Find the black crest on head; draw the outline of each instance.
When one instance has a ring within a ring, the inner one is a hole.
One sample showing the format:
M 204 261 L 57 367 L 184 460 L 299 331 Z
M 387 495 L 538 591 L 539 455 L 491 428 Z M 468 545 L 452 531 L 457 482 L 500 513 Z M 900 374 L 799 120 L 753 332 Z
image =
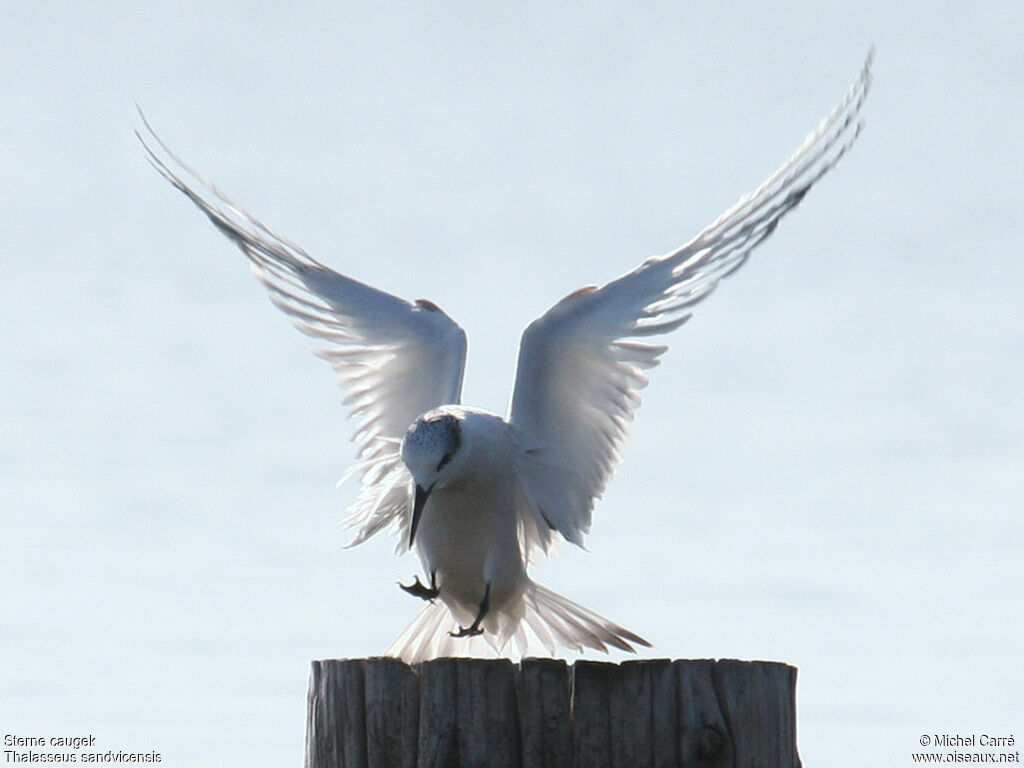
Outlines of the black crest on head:
M 411 426 L 405 437 L 406 444 L 417 447 L 437 447 L 443 449 L 447 461 L 460 448 L 462 440 L 459 419 L 453 414 L 443 411 L 431 411 L 420 418 Z

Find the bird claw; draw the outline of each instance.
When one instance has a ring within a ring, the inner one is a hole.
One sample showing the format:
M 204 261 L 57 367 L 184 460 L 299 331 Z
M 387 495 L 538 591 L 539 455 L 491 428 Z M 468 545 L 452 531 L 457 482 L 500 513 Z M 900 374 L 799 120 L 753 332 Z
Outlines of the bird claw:
M 483 634 L 483 629 L 479 628 L 481 623 L 489 611 L 490 606 L 489 597 L 491 589 L 490 582 L 486 586 L 483 599 L 479 607 L 478 613 L 470 627 L 466 628 L 459 625 L 459 632 L 449 632 L 449 636 L 457 638 L 477 636 Z
M 484 630 L 475 624 L 468 628 L 466 628 L 459 626 L 459 632 L 449 632 L 450 636 L 455 638 L 470 637 L 482 635 Z
M 398 585 L 402 590 L 409 594 L 424 600 L 432 601 L 439 596 L 440 590 L 434 584 L 433 578 L 431 581 L 431 586 L 427 587 L 420 582 L 418 576 L 414 576 L 414 583 L 410 585 L 404 585 L 399 582 Z

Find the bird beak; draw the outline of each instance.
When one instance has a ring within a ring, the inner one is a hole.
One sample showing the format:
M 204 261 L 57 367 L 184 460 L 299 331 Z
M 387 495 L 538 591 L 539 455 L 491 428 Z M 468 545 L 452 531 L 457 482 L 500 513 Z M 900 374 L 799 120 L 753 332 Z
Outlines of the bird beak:
M 433 487 L 425 489 L 421 485 L 416 485 L 414 505 L 410 531 L 409 546 L 412 547 L 423 509 Z

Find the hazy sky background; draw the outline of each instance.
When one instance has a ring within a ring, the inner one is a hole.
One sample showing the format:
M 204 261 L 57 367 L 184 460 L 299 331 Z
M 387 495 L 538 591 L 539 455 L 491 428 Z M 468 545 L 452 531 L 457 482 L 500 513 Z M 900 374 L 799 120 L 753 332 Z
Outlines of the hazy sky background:
M 247 209 L 333 267 L 405 298 L 430 297 L 465 327 L 471 341 L 464 402 L 505 413 L 521 329 L 563 295 L 587 283 L 603 283 L 686 240 L 780 164 L 842 96 L 875 43 L 875 82 L 858 145 L 683 329 L 653 376 L 621 469 L 597 509 L 587 553 L 571 547 L 533 571 L 538 580 L 652 640 L 652 657 L 776 659 L 798 666 L 799 749 L 806 766 L 908 765 L 922 733 L 1024 734 L 1024 509 L 1022 120 L 1024 116 L 1024 16 L 1019 2 L 709 3 L 191 3 L 3 3 L 0 160 L 3 273 L 0 323 L 0 732 L 96 736 L 98 748 L 161 751 L 166 766 L 298 765 L 302 757 L 308 661 L 379 654 L 419 607 L 393 585 L 419 568 L 383 538 L 346 552 L 337 522 L 355 489 L 333 487 L 353 453 L 333 374 L 267 300 L 238 252 L 148 166 L 133 135 L 136 101 L 168 144 Z

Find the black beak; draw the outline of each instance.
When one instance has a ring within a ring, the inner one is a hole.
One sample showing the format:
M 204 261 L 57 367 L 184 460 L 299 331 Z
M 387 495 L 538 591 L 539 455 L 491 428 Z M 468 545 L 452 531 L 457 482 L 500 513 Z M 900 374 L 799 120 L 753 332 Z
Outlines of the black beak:
M 416 485 L 414 505 L 410 531 L 409 546 L 412 547 L 423 509 L 430 494 L 432 488 L 424 489 L 421 485 Z

